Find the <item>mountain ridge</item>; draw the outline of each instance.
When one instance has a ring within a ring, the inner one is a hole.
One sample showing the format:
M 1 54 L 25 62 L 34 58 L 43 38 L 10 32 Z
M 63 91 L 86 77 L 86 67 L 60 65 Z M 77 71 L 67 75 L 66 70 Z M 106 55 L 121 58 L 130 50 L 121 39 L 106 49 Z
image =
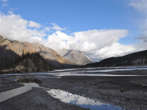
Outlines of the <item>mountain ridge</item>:
M 54 68 L 64 68 L 72 66 L 72 63 L 66 59 L 65 59 L 61 56 L 55 51 L 52 49 L 46 47 L 40 44 L 25 42 L 21 42 L 14 40 L 9 40 L 1 36 L 0 37 L 0 62 L 1 60 L 0 67 L 0 72 L 4 71 L 9 72 L 37 72 L 48 71 Z M 44 65 L 46 67 L 44 67 L 40 65 Z M 26 65 L 30 65 L 30 67 L 28 66 Z
M 113 57 L 102 60 L 102 61 L 89 64 L 86 65 L 86 67 L 102 67 L 117 66 L 136 66 L 147 65 L 147 50 L 143 50 L 143 51 L 136 52 L 123 56 L 117 57 Z

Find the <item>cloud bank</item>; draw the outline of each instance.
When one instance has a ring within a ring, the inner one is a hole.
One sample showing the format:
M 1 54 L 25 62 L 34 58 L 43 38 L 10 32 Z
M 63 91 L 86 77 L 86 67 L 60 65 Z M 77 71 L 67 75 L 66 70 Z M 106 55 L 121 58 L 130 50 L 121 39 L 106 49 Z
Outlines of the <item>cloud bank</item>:
M 0 14 L 0 34 L 8 38 L 9 39 L 13 40 L 26 41 L 41 41 L 43 36 L 45 36 L 45 32 L 44 34 L 41 30 L 36 29 L 39 27 L 39 24 L 31 21 L 24 20 L 21 16 L 17 15 L 11 13 L 11 14 L 6 15 L 4 14 Z
M 66 49 L 71 49 L 83 51 L 91 58 L 96 59 L 101 59 L 114 56 L 118 56 L 126 54 L 134 51 L 135 49 L 134 47 L 130 45 L 126 45 L 119 43 L 119 39 L 126 37 L 128 33 L 128 30 L 117 29 L 103 30 L 96 29 L 92 30 L 78 32 L 70 33 L 72 34 L 67 34 L 61 31 L 66 29 L 61 27 L 56 24 L 52 23 L 52 26 L 44 26 L 36 22 L 23 19 L 20 15 L 17 15 L 13 13 L 9 13 L 11 14 L 0 14 L 0 34 L 4 36 L 9 39 L 14 40 L 24 41 L 31 42 L 38 42 L 50 48 L 52 48 L 56 50 L 65 48 Z M 51 30 L 55 30 L 52 34 L 48 34 Z
M 51 35 L 49 35 L 47 41 L 45 45 L 52 48 L 56 50 L 57 49 L 62 49 L 62 48 L 78 50 L 83 51 L 88 54 L 91 58 L 98 59 L 108 58 L 108 57 L 125 55 L 126 54 L 131 52 L 135 50 L 135 49 L 133 46 L 125 45 L 119 43 L 119 40 L 124 37 L 128 34 L 128 31 L 126 30 L 87 30 L 89 31 L 76 32 L 71 35 L 68 35 L 62 32 L 58 31 L 54 33 Z

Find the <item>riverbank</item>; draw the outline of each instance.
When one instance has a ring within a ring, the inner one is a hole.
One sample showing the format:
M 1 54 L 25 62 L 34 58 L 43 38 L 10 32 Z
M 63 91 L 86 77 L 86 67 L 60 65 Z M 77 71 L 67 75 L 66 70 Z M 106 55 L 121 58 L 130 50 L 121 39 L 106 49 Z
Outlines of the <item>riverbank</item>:
M 0 77 L 0 92 L 1 92 L 13 89 L 17 88 L 22 86 L 22 85 L 14 81 L 14 79 L 2 77 L 1 79 Z
M 79 77 L 74 77 L 70 76 L 68 77 L 63 77 L 60 79 L 55 79 L 57 80 L 51 79 L 43 79 L 43 83 L 41 85 L 44 87 L 58 89 L 70 92 L 71 93 L 76 94 L 94 99 L 106 103 L 122 107 L 125 110 L 146 110 L 147 106 L 147 77 L 142 76 L 138 77 L 83 77 L 85 76 Z
M 12 99 L 2 103 L 0 103 L 0 110 L 62 110 L 60 109 L 65 110 L 85 110 L 87 109 L 83 109 L 79 107 L 63 103 L 53 98 L 47 94 L 47 93 L 40 89 L 36 89 L 34 88 L 33 90 L 26 93 L 22 95 L 16 97 Z
M 17 80 L 25 78 L 26 79 L 22 81 L 28 81 L 27 78 L 32 78 L 37 80 L 38 81 L 39 79 L 39 85 L 42 87 L 50 89 L 56 89 L 69 92 L 71 94 L 75 94 L 79 95 L 99 101 L 103 103 L 105 103 L 121 107 L 123 109 L 117 109 L 120 110 L 146 110 L 147 106 L 147 76 L 143 76 L 147 71 L 145 70 L 144 70 L 140 72 L 136 71 L 123 71 L 121 72 L 127 75 L 130 75 L 144 73 L 139 76 L 86 76 L 71 76 L 53 77 L 50 75 L 45 74 L 39 75 L 36 74 L 32 75 L 4 76 L 8 79 L 15 82 L 15 84 L 14 85 L 18 83 Z M 11 110 L 35 110 L 47 110 L 45 109 L 54 110 L 81 110 L 83 109 L 79 107 L 74 105 L 66 104 L 52 97 L 45 91 L 37 88 L 22 95 L 18 96 L 0 104 L 0 110 L 7 110 L 11 108 Z M 120 74 L 120 72 L 115 72 L 115 74 Z M 3 82 L 3 78 L 0 78 L 1 82 Z M 109 72 L 109 74 L 113 74 L 113 72 Z M 7 82 L 8 83 L 4 85 L 6 86 L 9 83 Z M 1 85 L 1 89 L 2 91 L 2 87 Z M 33 81 L 35 80 L 30 80 Z
M 7 78 L 7 85 L 6 83 L 0 84 L 4 86 L 2 87 L 1 85 L 1 90 L 0 95 L 1 93 L 3 94 L 6 90 L 7 94 L 14 96 L 13 95 L 13 94 L 16 95 L 17 93 L 11 94 L 8 92 L 7 91 L 19 88 L 22 88 L 22 89 L 17 89 L 19 90 L 23 90 L 23 91 L 21 91 L 25 93 L 22 94 L 18 93 L 19 94 L 21 95 L 19 95 L 11 98 L 11 99 L 0 102 L 0 110 L 62 110 L 88 110 L 86 109 L 80 108 L 80 107 L 69 104 L 67 104 L 63 103 L 56 99 L 55 99 L 49 95 L 48 94 L 47 92 L 40 88 L 34 87 L 31 91 L 31 88 L 30 91 L 28 90 L 24 90 L 23 89 L 23 86 L 19 84 L 13 81 L 9 80 Z M 8 87 L 8 81 L 10 84 L 10 81 L 11 81 L 11 88 L 4 89 L 7 87 Z M 3 96 L 0 98 L 6 99 L 5 96 Z M 4 80 L 0 78 L 0 81 L 2 81 Z M 15 83 L 18 85 L 16 86 L 15 87 Z M 29 89 L 29 88 L 25 87 L 28 89 Z M 17 92 L 18 91 L 14 90 L 15 91 Z M 27 92 L 25 92 L 25 91 L 29 91 Z

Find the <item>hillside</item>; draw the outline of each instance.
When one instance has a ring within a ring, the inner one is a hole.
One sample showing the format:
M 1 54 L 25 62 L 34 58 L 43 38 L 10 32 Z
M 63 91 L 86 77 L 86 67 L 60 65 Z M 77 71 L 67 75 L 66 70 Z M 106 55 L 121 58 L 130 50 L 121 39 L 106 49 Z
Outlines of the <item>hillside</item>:
M 145 51 L 142 51 L 130 54 L 125 56 L 119 57 L 114 57 L 108 58 L 96 63 L 92 63 L 85 66 L 89 67 L 97 67 L 112 66 L 134 66 L 143 65 L 147 65 L 147 50 L 143 50 Z
M 45 71 L 49 70 L 52 68 L 61 68 L 67 66 L 69 65 L 67 64 L 71 64 L 70 62 L 62 57 L 55 51 L 42 45 L 33 43 L 24 42 L 12 41 L 5 38 L 1 36 L 0 37 L 0 62 L 1 60 L 0 67 L 0 71 L 5 70 L 5 71 L 9 71 L 9 69 L 14 70 L 15 67 L 16 69 L 17 67 L 16 72 L 18 68 L 20 69 L 20 64 L 21 66 L 24 65 L 23 72 L 27 72 L 27 71 L 31 72 Z M 28 71 L 26 68 L 27 66 L 29 69 Z M 35 67 L 35 66 L 36 66 L 36 70 Z M 21 70 L 19 70 L 20 71 L 21 73 Z

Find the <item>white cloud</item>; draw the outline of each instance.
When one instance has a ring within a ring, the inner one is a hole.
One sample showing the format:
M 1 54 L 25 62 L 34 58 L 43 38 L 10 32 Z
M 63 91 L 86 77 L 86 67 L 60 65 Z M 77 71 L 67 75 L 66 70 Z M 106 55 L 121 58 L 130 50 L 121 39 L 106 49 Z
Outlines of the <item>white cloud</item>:
M 23 19 L 21 16 L 11 13 L 7 15 L 5 14 L 0 14 L 0 34 L 10 39 L 15 40 L 33 42 L 39 42 L 48 47 L 55 49 L 55 50 L 64 48 L 69 49 L 73 49 L 83 51 L 88 54 L 91 58 L 100 58 L 98 59 L 106 58 L 112 56 L 117 56 L 126 54 L 135 50 L 136 49 L 132 46 L 120 44 L 119 41 L 120 39 L 127 36 L 128 32 L 127 30 L 121 30 L 117 29 L 111 30 L 92 30 L 77 32 L 70 34 L 70 35 L 65 33 L 60 30 L 63 30 L 59 28 L 55 28 L 55 25 L 46 27 L 36 22 Z M 53 28 L 55 31 L 54 33 L 47 35 L 48 31 L 52 30 Z M 48 37 L 45 40 L 44 37 Z M 34 28 L 29 28 L 32 27 Z
M 57 31 L 62 31 L 66 29 L 62 27 L 61 27 L 58 25 L 54 23 L 50 23 L 49 26 L 45 27 L 44 26 L 44 30 L 45 32 L 52 31 L 56 32 Z
M 14 40 L 24 41 L 28 41 L 33 42 L 35 38 L 36 39 L 39 39 L 44 36 L 45 36 L 45 33 L 41 32 L 43 31 L 39 31 L 35 28 L 33 29 L 29 29 L 30 25 L 30 23 L 31 21 L 24 20 L 21 16 L 17 15 L 11 13 L 11 14 L 6 15 L 4 14 L 0 14 L 0 34 L 4 35 L 2 36 L 7 36 L 7 38 Z
M 74 33 L 75 39 L 75 41 L 73 42 L 77 43 L 76 47 L 75 46 L 73 46 L 78 49 L 80 47 L 82 50 L 87 51 L 98 49 L 102 48 L 107 45 L 108 46 L 114 43 L 114 42 L 118 42 L 120 39 L 121 38 L 126 36 L 128 32 L 127 30 L 91 30 L 87 31 L 79 32 Z M 91 46 L 91 47 L 91 49 L 87 48 L 90 46 Z M 92 45 L 94 46 L 92 46 L 90 45 Z M 84 45 L 85 44 L 87 45 Z
M 108 58 L 109 57 L 120 56 L 125 55 L 129 53 L 133 52 L 137 49 L 136 48 L 130 45 L 123 45 L 117 42 L 115 44 L 114 42 L 111 46 L 107 46 L 103 48 L 96 52 L 96 55 L 98 55 L 100 59 Z
M 49 35 L 45 45 L 56 50 L 58 49 L 67 48 L 65 49 L 70 49 L 70 46 L 73 41 L 74 38 L 73 37 L 66 34 L 60 31 L 58 31 L 54 33 L 50 35 Z
M 131 52 L 135 51 L 135 49 L 133 46 L 125 45 L 119 43 L 119 40 L 127 35 L 128 31 L 126 30 L 88 30 L 90 31 L 76 32 L 71 35 L 68 35 L 62 32 L 58 31 L 56 33 L 52 33 L 54 34 L 48 36 L 48 40 L 45 45 L 52 48 L 56 50 L 64 48 L 69 49 L 73 49 L 83 51 L 93 58 L 97 58 L 101 59 L 114 56 L 119 56 L 124 55 Z
M 65 29 L 63 28 L 58 25 L 54 23 L 51 23 L 52 26 L 51 29 L 57 31 L 63 31 Z
M 40 24 L 33 21 L 30 21 L 29 23 L 29 27 L 38 28 L 42 27 L 41 26 Z

